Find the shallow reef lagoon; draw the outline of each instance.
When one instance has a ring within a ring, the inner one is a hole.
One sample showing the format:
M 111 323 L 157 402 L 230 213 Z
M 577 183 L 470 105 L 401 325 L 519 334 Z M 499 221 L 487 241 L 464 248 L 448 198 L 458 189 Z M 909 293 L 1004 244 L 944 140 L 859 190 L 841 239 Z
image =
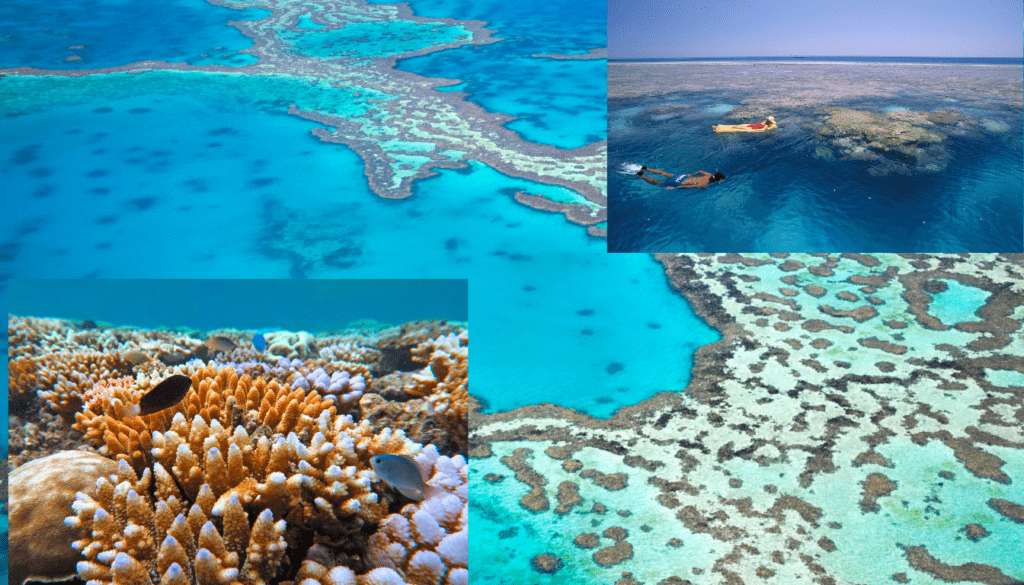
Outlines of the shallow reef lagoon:
M 372 94 L 312 83 L 303 75 L 249 75 L 224 67 L 200 72 L 165 69 L 142 73 L 114 72 L 76 77 L 37 75 L 5 76 L 0 139 L 4 208 L 17 210 L 0 219 L 4 235 L 1 274 L 21 278 L 230 278 L 263 277 L 322 278 L 469 278 L 474 283 L 470 300 L 477 331 L 474 391 L 490 413 L 540 401 L 557 402 L 601 418 L 660 391 L 686 386 L 693 349 L 718 335 L 693 316 L 686 302 L 668 287 L 659 265 L 648 256 L 604 255 L 606 243 L 558 215 L 525 207 L 512 199 L 520 190 L 556 201 L 579 201 L 579 195 L 563 186 L 510 177 L 478 161 L 412 183 L 412 197 L 400 200 L 380 198 L 368 185 L 363 156 L 349 147 L 320 140 L 311 130 L 333 130 L 319 122 L 288 114 L 288 106 L 360 117 L 369 115 Z M 500 42 L 459 47 L 397 61 L 397 69 L 438 79 L 442 91 L 459 92 L 497 117 L 524 140 L 571 150 L 604 138 L 604 59 L 579 59 L 605 44 L 605 7 L 539 2 L 424 3 L 412 2 L 412 12 L 427 19 L 483 20 Z M 111 48 L 94 66 L 168 56 L 158 53 L 166 43 L 156 38 L 137 55 Z M 257 28 L 259 12 L 210 5 L 206 17 L 223 21 L 250 17 Z M 289 35 L 322 35 L 322 26 L 305 17 Z M 46 28 L 46 13 L 28 11 L 24 28 Z M 222 25 L 220 47 L 240 32 Z M 26 59 L 25 66 L 54 67 L 51 59 Z M 425 47 L 441 33 L 423 29 Z M 182 52 L 201 55 L 207 42 Z M 531 355 L 528 371 L 523 370 L 522 355 Z M 562 381 L 553 393 L 548 379 Z
M 982 252 L 1019 251 L 1024 243 L 1024 179 L 1022 175 L 1022 68 L 1019 60 L 956 60 L 884 58 L 828 61 L 815 59 L 682 61 L 652 63 L 616 62 L 609 66 L 609 250 L 617 252 L 796 251 Z M 701 189 L 666 190 L 647 183 L 627 172 L 630 162 L 681 174 L 704 170 L 726 174 L 726 181 Z M 772 114 L 779 128 L 761 133 L 714 133 L 711 125 L 757 123 Z
M 562 585 L 686 583 L 715 585 L 746 583 L 873 585 L 887 582 L 938 585 L 951 582 L 1024 583 L 1021 524 L 1024 520 L 1024 434 L 1019 419 L 1024 403 L 1024 261 L 1020 255 L 840 254 L 662 254 L 657 256 L 673 284 L 724 337 L 697 352 L 693 378 L 683 393 L 664 393 L 602 421 L 543 405 L 477 419 L 473 430 L 471 492 L 473 583 Z

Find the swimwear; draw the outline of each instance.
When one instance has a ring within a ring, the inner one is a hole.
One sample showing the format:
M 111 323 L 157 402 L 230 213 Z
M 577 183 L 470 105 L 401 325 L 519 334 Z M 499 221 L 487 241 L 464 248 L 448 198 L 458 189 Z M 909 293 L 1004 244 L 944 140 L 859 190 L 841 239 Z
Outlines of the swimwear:
M 682 182 L 689 176 L 686 174 L 682 174 L 673 178 L 669 181 L 667 181 L 677 186 L 682 184 Z

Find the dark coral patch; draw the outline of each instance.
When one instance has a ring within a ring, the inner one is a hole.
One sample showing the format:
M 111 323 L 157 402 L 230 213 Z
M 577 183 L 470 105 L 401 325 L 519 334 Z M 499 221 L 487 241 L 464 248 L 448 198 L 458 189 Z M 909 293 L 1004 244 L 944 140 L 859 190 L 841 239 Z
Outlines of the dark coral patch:
M 595 311 L 591 309 L 580 309 L 582 310 L 577 310 L 577 314 L 581 316 L 591 316 L 595 314 Z
M 531 292 L 536 290 L 536 287 L 531 285 L 523 285 L 523 290 L 527 292 Z
M 45 178 L 50 176 L 54 173 L 51 169 L 43 167 L 38 168 L 30 170 L 30 175 L 35 178 Z
M 660 329 L 661 325 L 657 323 L 651 322 L 647 322 L 647 327 L 651 329 Z
M 624 364 L 617 362 L 613 362 L 608 365 L 605 369 L 608 374 L 613 375 L 624 369 Z
M 549 553 L 545 553 L 536 556 L 531 559 L 530 563 L 533 570 L 543 574 L 553 574 L 560 570 L 564 566 L 564 562 L 557 556 Z
M 222 127 L 210 131 L 208 134 L 213 136 L 238 134 L 239 132 L 238 130 L 230 127 Z
M 583 329 L 579 332 L 583 335 L 593 335 L 594 331 L 591 329 Z
M 445 249 L 449 251 L 456 251 L 459 247 L 459 243 L 457 238 L 453 237 L 446 240 L 444 244 Z
M 108 225 L 116 222 L 118 218 L 112 215 L 108 215 L 106 216 L 102 216 L 96 219 L 96 223 Z
M 254 179 L 249 183 L 253 186 L 258 188 L 262 188 L 281 181 L 279 178 L 269 177 L 260 178 Z
M 32 196 L 36 198 L 41 198 L 46 197 L 53 194 L 56 189 L 54 185 L 47 184 L 39 187 L 32 192 Z
M 499 532 L 499 539 L 506 539 L 515 537 L 519 531 L 519 527 L 510 527 L 510 528 L 503 530 Z
M 38 159 L 38 150 L 40 147 L 39 143 L 25 147 L 15 152 L 11 160 L 12 164 L 17 165 L 25 165 Z
M 192 179 L 184 183 L 191 189 L 196 192 L 204 192 L 209 190 L 209 188 L 204 180 L 200 179 Z
M 155 197 L 144 197 L 140 198 L 134 199 L 130 202 L 137 210 L 142 211 L 148 210 L 154 206 L 157 200 Z
M 108 113 L 113 112 L 113 109 L 108 107 L 102 107 L 91 110 L 94 113 L 99 113 L 97 114 Z
M 130 113 L 135 114 L 143 114 L 148 113 L 153 110 L 149 108 L 133 108 L 127 111 Z
M 362 249 L 353 245 L 343 245 L 323 258 L 325 264 L 331 266 L 338 268 L 350 268 L 356 264 L 356 259 L 362 255 Z
M 105 195 L 110 193 L 111 189 L 103 187 L 98 187 L 100 188 L 95 188 L 91 190 L 91 194 L 99 196 L 100 195 Z
M 98 178 L 106 176 L 109 174 L 109 171 L 105 169 L 96 169 L 86 174 L 87 177 L 92 178 Z

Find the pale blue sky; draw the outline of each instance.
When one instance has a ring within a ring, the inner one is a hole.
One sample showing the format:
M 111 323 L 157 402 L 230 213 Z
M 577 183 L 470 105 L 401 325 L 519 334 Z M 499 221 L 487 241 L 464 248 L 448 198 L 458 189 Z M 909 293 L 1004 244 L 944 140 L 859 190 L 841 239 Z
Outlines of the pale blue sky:
M 891 0 L 879 2 L 854 2 L 839 0 L 707 0 L 702 2 L 654 0 L 608 0 L 608 52 L 611 59 L 767 56 L 896 56 L 921 57 L 1022 57 L 1022 22 L 1024 18 L 1024 4 L 1019 0 Z

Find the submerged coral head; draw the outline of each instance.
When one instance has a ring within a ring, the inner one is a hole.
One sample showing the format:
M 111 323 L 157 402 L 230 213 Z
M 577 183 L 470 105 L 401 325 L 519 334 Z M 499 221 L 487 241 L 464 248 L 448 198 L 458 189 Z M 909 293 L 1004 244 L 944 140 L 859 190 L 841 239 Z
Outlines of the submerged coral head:
M 159 383 L 151 390 L 144 395 L 138 404 L 128 407 L 125 413 L 125 420 L 129 420 L 137 416 L 143 416 L 155 413 L 177 405 L 184 397 L 190 389 L 192 382 L 190 377 L 183 375 L 172 375 Z
M 385 454 L 371 457 L 371 465 L 375 473 L 386 483 L 408 498 L 418 501 L 423 500 L 427 487 L 424 481 L 418 464 L 411 457 L 404 455 Z

